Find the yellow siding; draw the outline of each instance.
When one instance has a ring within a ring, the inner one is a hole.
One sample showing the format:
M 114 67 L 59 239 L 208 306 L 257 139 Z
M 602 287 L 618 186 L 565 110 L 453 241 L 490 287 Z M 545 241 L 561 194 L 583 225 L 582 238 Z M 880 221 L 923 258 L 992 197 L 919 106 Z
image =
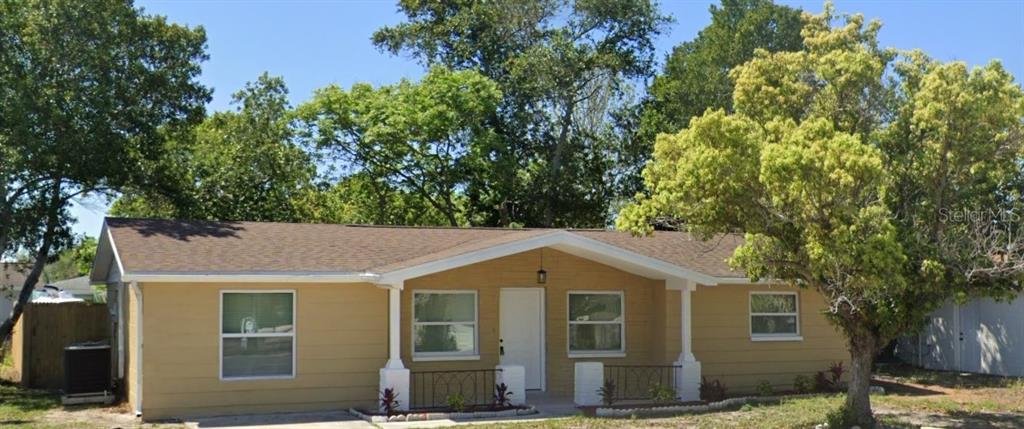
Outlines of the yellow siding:
M 822 314 L 826 303 L 817 291 L 779 286 L 751 285 L 721 285 L 712 287 L 700 286 L 693 294 L 693 347 L 696 358 L 702 362 L 703 377 L 722 380 L 731 393 L 751 392 L 760 380 L 768 380 L 777 389 L 792 389 L 794 377 L 801 374 L 811 376 L 817 371 L 824 370 L 833 362 L 842 361 L 848 365 L 848 355 L 843 337 L 835 331 Z M 769 342 L 755 342 L 750 339 L 749 292 L 762 290 L 781 291 L 797 291 L 799 299 L 801 341 Z
M 185 416 L 373 407 L 378 387 L 378 371 L 385 363 L 387 356 L 387 292 L 371 284 L 177 284 L 149 283 L 144 285 L 144 342 L 143 413 L 146 420 Z M 296 377 L 292 379 L 223 381 L 219 379 L 219 338 L 220 291 L 239 289 L 287 289 L 296 291 Z
M 368 284 L 173 284 L 151 283 L 144 285 L 144 419 L 185 416 L 373 407 L 377 393 L 378 371 L 387 360 L 387 291 Z M 680 291 L 666 290 L 664 281 L 648 279 L 562 252 L 546 248 L 543 261 L 549 277 L 545 287 L 546 319 L 546 384 L 553 395 L 572 395 L 574 362 L 599 360 L 609 364 L 671 364 L 681 350 Z M 530 251 L 406 281 L 401 297 L 401 342 L 403 362 L 413 371 L 493 368 L 498 363 L 499 295 L 502 287 L 535 287 L 540 251 Z M 779 389 L 791 388 L 794 375 L 811 374 L 847 357 L 844 342 L 822 316 L 823 300 L 815 291 L 799 290 L 803 342 L 753 342 L 749 334 L 749 291 L 787 289 L 757 285 L 723 285 L 712 287 L 701 286 L 692 294 L 694 355 L 702 362 L 704 377 L 723 380 L 731 393 L 749 392 L 761 380 L 769 380 Z M 221 289 L 294 289 L 296 293 L 296 379 L 244 381 L 219 381 L 219 294 Z M 476 289 L 479 300 L 478 342 L 480 360 L 468 361 L 417 362 L 412 360 L 412 292 L 425 289 Z M 626 309 L 626 358 L 571 359 L 567 350 L 567 292 L 588 290 L 624 291 Z M 130 403 L 134 406 L 133 384 L 136 374 L 133 362 L 136 333 L 135 295 L 128 293 L 126 317 L 127 332 L 126 387 Z
M 665 363 L 663 350 L 657 353 L 654 344 L 662 339 L 662 328 L 656 325 L 656 294 L 664 288 L 664 282 L 641 277 L 601 264 L 551 249 L 544 249 L 544 267 L 548 273 L 545 296 L 546 308 L 547 390 L 555 394 L 572 395 L 574 363 L 578 361 L 601 361 L 607 364 L 642 364 Z M 402 297 L 402 359 L 412 371 L 492 368 L 498 364 L 499 310 L 499 294 L 502 287 L 540 287 L 536 283 L 536 273 L 540 260 L 540 251 L 530 251 L 414 279 L 406 282 Z M 414 362 L 411 358 L 412 292 L 418 289 L 454 289 L 477 290 L 479 302 L 479 339 L 480 361 Z M 570 359 L 568 355 L 567 334 L 567 299 L 569 290 L 624 291 L 626 308 L 626 358 Z

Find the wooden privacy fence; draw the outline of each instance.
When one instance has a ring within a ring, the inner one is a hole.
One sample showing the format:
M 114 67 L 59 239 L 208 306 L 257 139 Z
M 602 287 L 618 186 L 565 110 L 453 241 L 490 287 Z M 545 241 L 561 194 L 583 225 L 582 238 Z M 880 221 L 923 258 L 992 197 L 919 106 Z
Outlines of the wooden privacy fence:
M 11 377 L 26 387 L 55 389 L 63 387 L 64 373 L 64 348 L 75 343 L 87 341 L 109 341 L 111 329 L 107 305 L 75 302 L 54 304 L 36 303 L 28 305 L 15 328 L 12 338 L 11 349 L 13 365 Z

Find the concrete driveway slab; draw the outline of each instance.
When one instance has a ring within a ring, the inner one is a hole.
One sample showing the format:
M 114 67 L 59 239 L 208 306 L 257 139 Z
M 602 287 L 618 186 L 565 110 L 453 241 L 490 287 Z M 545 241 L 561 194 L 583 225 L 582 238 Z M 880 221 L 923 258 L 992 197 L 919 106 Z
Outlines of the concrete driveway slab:
M 188 423 L 190 427 L 201 429 L 213 428 L 220 429 L 371 429 L 376 427 L 343 411 L 328 411 L 326 412 L 317 412 L 261 414 L 215 417 L 197 419 Z

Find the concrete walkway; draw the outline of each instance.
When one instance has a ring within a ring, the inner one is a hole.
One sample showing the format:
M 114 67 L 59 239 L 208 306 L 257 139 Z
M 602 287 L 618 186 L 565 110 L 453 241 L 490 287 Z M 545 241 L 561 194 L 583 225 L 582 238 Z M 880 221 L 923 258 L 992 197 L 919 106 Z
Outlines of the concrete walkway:
M 200 429 L 214 428 L 221 429 L 371 429 L 376 426 L 357 418 L 343 411 L 329 411 L 327 412 L 316 412 L 265 414 L 203 418 L 187 423 L 188 427 Z

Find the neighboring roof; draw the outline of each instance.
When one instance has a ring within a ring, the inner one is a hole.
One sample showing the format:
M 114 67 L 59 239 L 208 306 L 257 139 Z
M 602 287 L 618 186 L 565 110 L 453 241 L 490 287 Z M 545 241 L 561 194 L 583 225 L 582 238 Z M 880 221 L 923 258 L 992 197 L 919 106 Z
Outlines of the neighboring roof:
M 76 294 L 92 294 L 92 289 L 89 276 L 74 277 L 76 278 L 67 279 L 49 283 L 50 285 L 58 287 L 63 290 Z
M 606 244 L 631 253 L 713 277 L 743 277 L 742 273 L 731 270 L 725 262 L 742 239 L 728 235 L 706 243 L 681 232 L 656 232 L 652 237 L 634 237 L 625 232 L 590 230 L 361 226 L 353 225 L 256 222 L 221 222 L 107 218 L 106 227 L 122 271 L 126 273 L 202 273 L 206 274 L 259 273 L 368 273 L 383 274 L 555 234 L 565 234 Z
M 24 284 L 26 278 L 31 269 L 31 264 L 15 263 L 11 262 L 9 263 L 0 263 L 0 288 L 6 288 L 11 287 L 15 290 L 21 290 Z M 41 286 L 41 282 L 37 282 L 36 287 Z

